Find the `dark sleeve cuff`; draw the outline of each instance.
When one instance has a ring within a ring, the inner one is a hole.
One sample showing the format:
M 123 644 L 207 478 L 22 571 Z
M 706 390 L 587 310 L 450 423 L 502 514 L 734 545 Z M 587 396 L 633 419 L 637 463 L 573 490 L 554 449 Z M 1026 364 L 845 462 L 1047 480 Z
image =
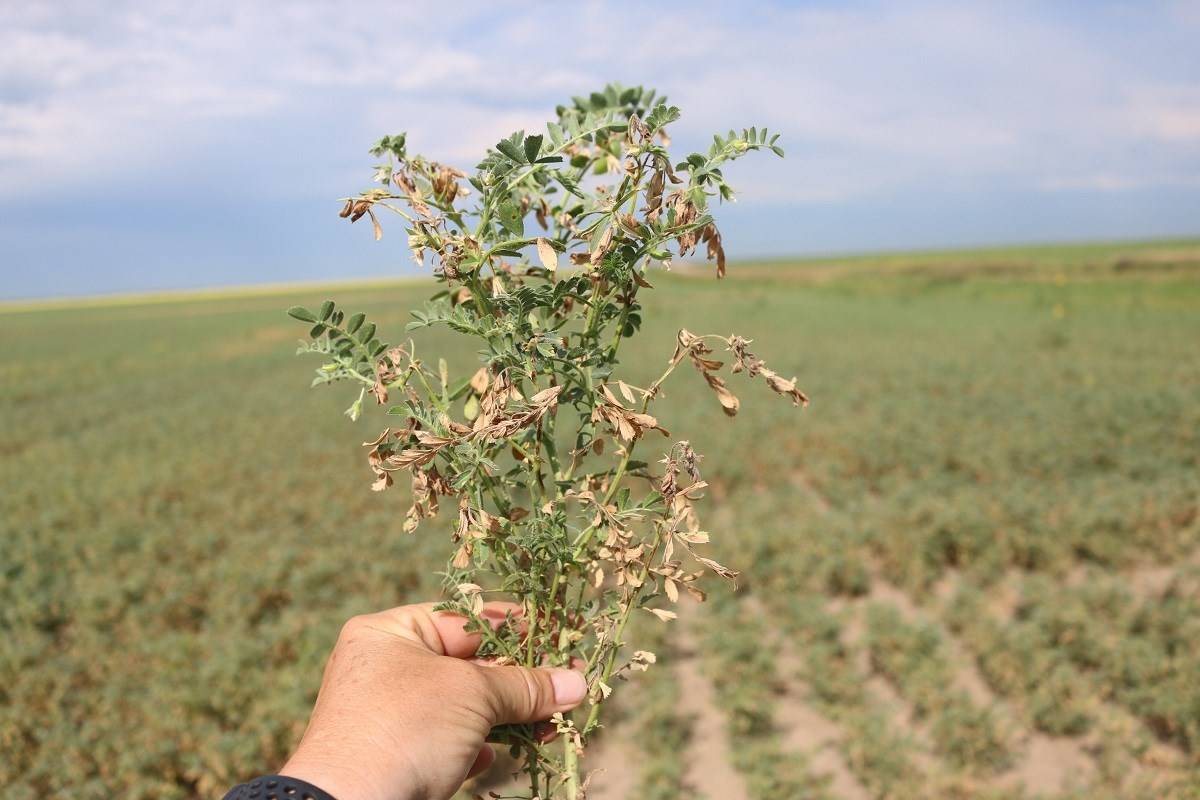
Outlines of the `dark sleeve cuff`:
M 299 779 L 277 775 L 270 775 L 257 778 L 234 787 L 225 795 L 224 800 L 337 800 L 333 796 L 313 785 Z

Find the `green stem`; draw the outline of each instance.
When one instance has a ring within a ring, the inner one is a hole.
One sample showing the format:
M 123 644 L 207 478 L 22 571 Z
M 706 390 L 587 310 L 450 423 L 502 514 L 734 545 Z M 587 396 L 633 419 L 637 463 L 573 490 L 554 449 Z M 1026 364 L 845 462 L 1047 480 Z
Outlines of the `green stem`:
M 527 748 L 526 760 L 530 781 L 532 797 L 540 797 L 540 786 L 538 765 L 539 763 L 539 747 L 535 744 L 530 744 Z
M 577 755 L 572 737 L 563 735 L 563 749 L 564 771 L 566 775 L 566 800 L 577 800 L 579 791 L 579 773 Z
M 423 371 L 420 367 L 416 367 L 413 371 L 415 371 L 422 383 L 430 399 L 441 411 L 446 412 L 447 408 L 445 404 L 442 400 L 440 392 L 435 392 L 432 386 L 429 382 Z

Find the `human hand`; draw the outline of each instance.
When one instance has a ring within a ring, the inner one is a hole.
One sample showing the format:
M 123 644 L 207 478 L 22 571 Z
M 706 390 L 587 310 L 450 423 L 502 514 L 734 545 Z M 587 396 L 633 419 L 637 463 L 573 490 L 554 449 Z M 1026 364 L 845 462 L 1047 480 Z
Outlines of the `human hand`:
M 464 617 L 446 612 L 433 612 L 433 603 L 404 606 L 378 613 L 354 617 L 344 626 L 326 666 L 313 714 L 300 744 L 280 773 L 318 786 L 340 800 L 448 800 L 466 779 L 486 769 L 496 757 L 484 739 L 493 726 L 506 723 L 533 723 L 578 706 L 587 692 L 583 674 L 572 670 L 487 665 L 473 658 L 482 637 L 464 632 Z M 520 607 L 512 603 L 486 603 L 481 616 L 499 626 L 508 614 L 520 615 Z

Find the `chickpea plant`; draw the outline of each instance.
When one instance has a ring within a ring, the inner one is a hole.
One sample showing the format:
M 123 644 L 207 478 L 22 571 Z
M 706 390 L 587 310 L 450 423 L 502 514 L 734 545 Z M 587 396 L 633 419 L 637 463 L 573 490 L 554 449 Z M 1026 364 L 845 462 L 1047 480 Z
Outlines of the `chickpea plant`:
M 672 161 L 666 129 L 681 113 L 651 90 L 613 86 L 558 107 L 544 134 L 513 133 L 488 152 L 473 175 L 408 152 L 405 134 L 386 136 L 374 146 L 376 187 L 346 200 L 340 215 L 353 222 L 368 216 L 379 239 L 383 212 L 399 215 L 416 262 L 431 265 L 441 289 L 423 309 L 413 311 L 409 330 L 442 326 L 478 342 L 480 368 L 455 380 L 442 359 L 434 367 L 419 357 L 413 345 L 384 343 L 361 312 L 348 316 L 330 300 L 315 311 L 293 306 L 287 313 L 312 327 L 299 351 L 324 357 L 313 385 L 344 381 L 359 384 L 358 398 L 346 413 L 356 419 L 369 395 L 396 421 L 365 445 L 376 491 L 385 491 L 405 472 L 413 495 L 402 528 L 410 534 L 446 504 L 457 508 L 445 573 L 445 608 L 464 614 L 484 638 L 480 654 L 506 664 L 580 666 L 587 675 L 591 695 L 580 711 L 554 719 L 563 746 L 540 743 L 527 725 L 497 729 L 492 738 L 511 745 L 529 781 L 528 798 L 583 798 L 589 781 L 578 768 L 583 747 L 599 728 L 601 712 L 619 680 L 656 663 L 655 653 L 625 647 L 626 624 L 636 612 L 671 621 L 681 590 L 703 601 L 697 581 L 707 570 L 732 580 L 738 573 L 702 554 L 710 535 L 700 528 L 693 506 L 706 485 L 689 441 L 673 437 L 652 411 L 664 383 L 684 361 L 694 367 L 728 416 L 736 415 L 740 402 L 727 385 L 726 372 L 759 380 L 797 405 L 808 403 L 804 394 L 752 354 L 746 338 L 679 332 L 661 376 L 647 386 L 630 385 L 617 374 L 622 343 L 638 334 L 643 314 L 638 295 L 653 288 L 646 272 L 703 247 L 722 278 L 726 268 L 721 236 L 709 212 L 710 200 L 734 196 L 722 173 L 725 163 L 761 149 L 783 156 L 774 136 L 756 128 L 715 136 L 709 151 Z M 495 629 L 479 616 L 485 598 L 514 600 L 523 610 Z

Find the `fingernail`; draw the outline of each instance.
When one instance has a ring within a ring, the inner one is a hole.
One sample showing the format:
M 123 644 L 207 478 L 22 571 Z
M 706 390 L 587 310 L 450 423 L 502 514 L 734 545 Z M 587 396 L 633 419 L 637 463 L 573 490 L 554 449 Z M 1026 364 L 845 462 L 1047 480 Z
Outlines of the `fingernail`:
M 581 702 L 587 692 L 586 681 L 582 673 L 567 669 L 557 669 L 552 672 L 551 679 L 556 704 L 563 705 L 571 705 Z

